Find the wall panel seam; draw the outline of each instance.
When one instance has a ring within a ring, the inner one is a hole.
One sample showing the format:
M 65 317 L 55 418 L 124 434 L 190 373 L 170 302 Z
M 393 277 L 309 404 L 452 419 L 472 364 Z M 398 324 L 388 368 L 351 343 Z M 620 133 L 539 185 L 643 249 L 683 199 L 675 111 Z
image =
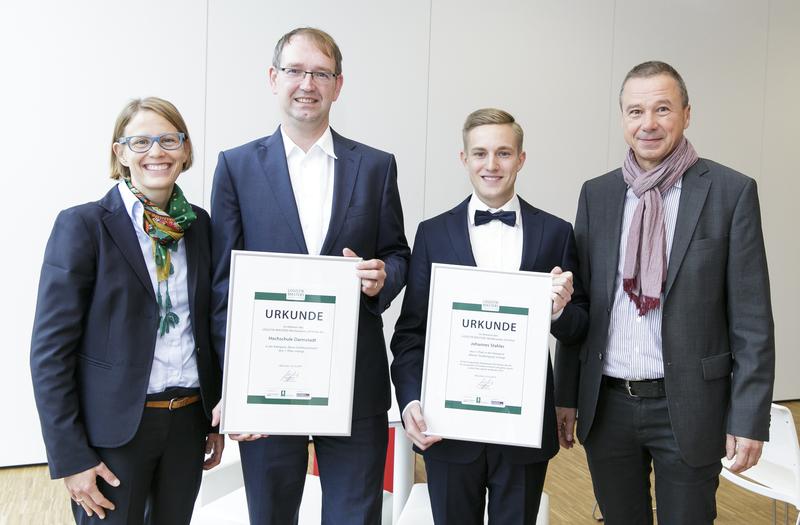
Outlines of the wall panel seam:
M 424 161 L 423 172 L 422 197 L 422 214 L 421 221 L 427 217 L 426 211 L 427 201 L 427 186 L 428 154 L 429 120 L 430 116 L 431 72 L 432 34 L 433 4 L 434 0 L 429 0 L 428 33 L 427 60 L 427 64 L 426 68 L 427 72 L 426 103 L 424 148 L 423 157 Z
M 617 24 L 616 13 L 617 1 L 615 0 L 612 5 L 611 28 L 611 44 L 609 70 L 609 90 L 608 99 L 613 101 L 614 89 L 614 82 L 615 80 L 613 76 L 614 72 L 615 48 Z M 603 170 L 603 174 L 611 168 L 612 164 L 611 154 L 612 150 L 612 135 L 611 130 L 613 110 L 613 102 L 610 102 L 611 106 L 607 106 L 608 113 L 607 120 L 607 158 L 606 169 Z

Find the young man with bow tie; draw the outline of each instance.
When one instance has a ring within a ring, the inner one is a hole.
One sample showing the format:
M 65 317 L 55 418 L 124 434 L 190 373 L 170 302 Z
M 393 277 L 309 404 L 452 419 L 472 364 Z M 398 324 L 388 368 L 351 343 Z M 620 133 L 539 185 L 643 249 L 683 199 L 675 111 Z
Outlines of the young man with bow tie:
M 419 400 L 422 380 L 431 267 L 434 262 L 503 270 L 549 272 L 553 273 L 551 334 L 566 343 L 579 341 L 584 335 L 588 320 L 587 308 L 579 283 L 574 280 L 576 257 L 573 229 L 569 223 L 532 206 L 517 196 L 514 182 L 527 157 L 523 149 L 523 131 L 512 115 L 499 109 L 487 108 L 475 111 L 468 116 L 463 128 L 464 149 L 461 158 L 474 189 L 472 195 L 451 210 L 419 224 L 413 249 L 403 307 L 391 345 L 394 358 L 391 371 L 407 434 L 418 450 L 424 454 L 434 521 L 438 524 L 483 524 L 486 489 L 489 493 L 489 521 L 495 524 L 524 523 L 535 524 L 548 461 L 558 450 L 551 367 L 548 363 L 542 444 L 541 449 L 452 440 L 423 435 L 426 425 Z

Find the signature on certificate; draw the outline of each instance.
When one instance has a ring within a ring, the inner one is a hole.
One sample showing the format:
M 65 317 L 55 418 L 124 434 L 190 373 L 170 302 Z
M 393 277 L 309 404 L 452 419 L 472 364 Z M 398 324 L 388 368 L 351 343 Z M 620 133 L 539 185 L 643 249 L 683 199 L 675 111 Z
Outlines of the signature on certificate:
M 476 385 L 477 389 L 484 390 L 488 389 L 492 387 L 494 383 L 494 380 L 490 378 L 483 378 Z
M 281 382 L 284 383 L 290 383 L 295 381 L 299 375 L 299 372 L 295 370 L 288 370 L 281 378 Z

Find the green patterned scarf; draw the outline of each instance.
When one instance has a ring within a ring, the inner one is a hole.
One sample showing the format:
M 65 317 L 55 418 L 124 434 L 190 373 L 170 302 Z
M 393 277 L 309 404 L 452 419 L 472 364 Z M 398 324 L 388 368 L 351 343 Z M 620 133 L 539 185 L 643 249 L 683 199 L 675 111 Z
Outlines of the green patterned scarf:
M 125 179 L 126 184 L 132 193 L 137 197 L 144 207 L 144 230 L 153 242 L 153 254 L 156 266 L 157 285 L 157 301 L 159 308 L 159 335 L 162 336 L 179 323 L 180 319 L 172 310 L 172 303 L 169 293 L 169 276 L 174 273 L 170 252 L 176 251 L 178 242 L 196 219 L 196 215 L 179 187 L 175 185 L 167 206 L 167 211 L 162 210 L 131 184 L 130 179 Z M 161 282 L 165 282 L 165 292 L 162 300 Z

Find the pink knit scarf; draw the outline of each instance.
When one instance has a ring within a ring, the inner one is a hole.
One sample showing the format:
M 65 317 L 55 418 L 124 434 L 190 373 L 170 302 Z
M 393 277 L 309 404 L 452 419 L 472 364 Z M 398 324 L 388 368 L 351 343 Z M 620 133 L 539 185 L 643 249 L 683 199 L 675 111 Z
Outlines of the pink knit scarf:
M 644 172 L 636 160 L 632 149 L 629 150 L 622 168 L 624 181 L 639 199 L 632 218 L 627 241 L 623 271 L 623 284 L 624 290 L 637 307 L 640 316 L 660 306 L 660 296 L 664 287 L 667 270 L 665 216 L 662 194 L 672 187 L 698 159 L 696 152 L 685 136 L 681 143 L 655 169 Z

